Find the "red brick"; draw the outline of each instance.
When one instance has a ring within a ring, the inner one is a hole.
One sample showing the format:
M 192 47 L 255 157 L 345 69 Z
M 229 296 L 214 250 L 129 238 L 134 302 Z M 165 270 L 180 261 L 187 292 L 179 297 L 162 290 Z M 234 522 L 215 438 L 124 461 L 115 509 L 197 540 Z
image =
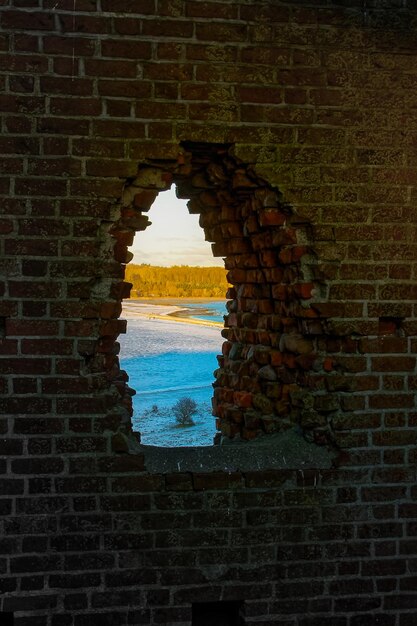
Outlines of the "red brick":
M 338 300 L 374 300 L 376 296 L 376 289 L 375 285 L 368 283 L 353 283 L 351 284 L 340 284 L 332 285 L 330 295 L 331 299 Z
M 136 493 L 158 491 L 161 489 L 164 481 L 162 475 L 149 475 L 147 476 L 125 477 L 116 478 L 112 482 L 112 491 L 116 493 Z
M 70 232 L 70 225 L 61 220 L 53 219 L 24 219 L 19 221 L 19 235 L 39 236 L 46 237 L 68 235 Z
M 83 98 L 76 97 L 74 98 L 51 98 L 50 103 L 50 110 L 53 115 L 90 116 L 92 117 L 99 116 L 102 111 L 102 102 L 98 99 L 85 97 Z
M 149 20 L 143 21 L 142 32 L 143 36 L 160 37 L 164 37 L 164 36 L 180 38 L 188 38 L 192 36 L 194 26 L 192 22 L 188 20 L 185 21 L 181 20 L 159 20 Z
M 69 151 L 69 141 L 67 138 L 53 137 L 43 137 L 43 149 L 45 155 L 60 155 L 67 156 Z
M 410 280 L 412 276 L 411 274 L 412 270 L 411 266 L 396 264 L 389 267 L 389 277 L 395 279 Z
M 137 63 L 132 60 L 120 59 L 116 60 L 90 59 L 86 59 L 85 64 L 85 72 L 87 76 L 113 77 L 113 79 L 119 75 L 126 79 L 132 78 L 136 78 L 137 72 Z
M 243 5 L 241 8 L 241 12 L 240 16 L 242 20 L 255 21 L 261 20 L 263 21 L 279 23 L 285 23 L 289 21 L 289 15 L 290 17 L 289 9 L 285 7 L 273 5 Z
M 29 30 L 54 30 L 54 15 L 49 12 L 37 12 L 17 11 L 9 10 L 2 15 L 2 26 L 4 29 Z
M 93 92 L 93 83 L 92 79 L 86 78 L 81 78 L 77 77 L 68 81 L 68 79 L 63 77 L 43 76 L 40 81 L 41 92 L 48 94 L 60 94 L 86 96 L 92 96 Z
M 121 196 L 121 184 L 119 180 L 116 181 L 91 178 L 89 179 L 76 179 L 70 181 L 70 188 L 72 196 L 84 197 L 88 199 L 95 198 L 116 198 Z M 69 248 L 73 243 L 73 249 L 76 250 L 76 246 L 79 241 L 75 240 L 70 242 L 66 242 Z M 77 256 L 79 253 L 75 251 L 75 253 L 67 254 L 67 256 Z
M 384 357 L 372 357 L 371 362 L 372 369 L 377 372 L 409 372 L 414 371 L 415 366 L 416 362 L 416 357 L 410 357 L 404 356 L 402 357 L 386 356 Z
M 299 88 L 287 88 L 283 91 L 284 95 L 284 103 L 292 105 L 302 105 L 307 103 L 307 90 Z
M 336 89 L 317 89 L 310 91 L 310 102 L 315 105 L 319 107 L 342 106 L 344 102 L 344 95 L 342 90 Z
M 187 3 L 186 10 L 186 15 L 189 17 L 213 18 L 217 19 L 232 20 L 238 18 L 238 7 L 229 4 L 225 5 L 218 2 L 206 2 L 202 3 L 193 1 Z
M 391 149 L 357 149 L 357 157 L 358 163 L 366 165 L 379 165 L 386 166 L 388 162 L 392 166 L 396 166 L 400 167 L 404 165 L 404 155 L 403 151 Z
M 186 51 L 186 55 L 187 59 L 194 60 L 208 61 L 212 62 L 212 57 L 213 53 L 211 48 L 206 45 L 202 44 L 192 44 L 187 42 Z M 236 62 L 238 57 L 238 52 L 236 48 L 223 43 L 221 47 L 222 53 L 222 57 L 225 61 L 232 62 Z M 172 58 L 167 55 L 167 56 L 163 58 Z
M 33 397 L 23 397 L 8 398 L 4 398 L 0 399 L 0 408 L 2 413 L 11 415 L 26 414 L 35 414 L 42 415 L 50 413 L 51 409 L 51 401 L 45 398 Z
M 59 16 L 59 20 L 62 27 L 63 32 L 72 33 L 96 33 L 101 35 L 110 33 L 112 28 L 111 20 L 106 17 L 99 17 L 81 14 L 69 15 L 63 14 Z
M 14 358 L 0 359 L 0 372 L 8 374 L 14 374 L 21 375 L 25 374 L 32 375 L 36 372 L 38 375 L 49 374 L 51 371 L 52 363 L 50 359 L 44 359 L 28 358 Z
M 140 455 L 133 455 L 105 457 L 101 458 L 99 464 L 100 471 L 113 474 L 118 473 L 124 474 L 125 473 L 130 473 L 133 471 L 144 471 L 144 456 L 139 454 Z
M 3 153 L 8 154 L 39 154 L 39 140 L 31 138 L 16 136 L 18 137 L 4 137 L 0 138 L 0 148 Z
M 54 478 L 56 493 L 91 493 L 96 494 L 106 492 L 106 479 L 100 477 L 84 476 L 80 481 L 80 477 L 71 478 Z M 71 550 L 74 551 L 77 549 L 75 544 Z M 74 541 L 76 542 L 79 536 Z
M 52 35 L 45 35 L 43 38 L 43 46 L 44 52 L 50 55 L 66 55 L 72 58 L 74 53 L 78 59 L 78 57 L 93 56 L 96 43 L 96 38 L 78 37 L 68 37 Z
M 56 358 L 55 363 L 55 373 L 58 375 L 73 375 L 78 376 L 80 373 L 80 369 L 82 369 L 82 356 L 77 358 Z
M 17 474 L 54 474 L 61 473 L 64 469 L 64 463 L 62 459 L 57 457 L 42 457 L 34 458 L 18 459 L 12 461 L 12 470 Z
M 73 154 L 77 156 L 94 156 L 119 158 L 124 156 L 124 142 L 120 139 L 109 140 L 105 139 L 98 139 L 82 138 L 73 140 Z M 73 201 L 69 201 L 68 207 L 73 205 Z
M 391 431 L 376 432 L 372 434 L 372 438 L 374 445 L 387 446 L 395 446 L 414 445 L 416 440 L 416 435 L 413 431 L 405 430 L 395 430 Z
M 53 394 L 78 394 L 83 392 L 87 393 L 92 390 L 87 378 L 77 378 L 73 377 L 69 379 L 61 378 L 49 378 L 42 381 L 42 393 L 50 395 Z
M 406 300 L 414 300 L 414 297 L 417 293 L 417 289 L 415 285 L 402 285 L 394 284 L 392 285 L 380 286 L 378 290 L 379 292 L 379 296 L 381 300 L 395 300 L 399 301 Z
M 42 134 L 54 134 L 58 135 L 64 132 L 70 135 L 82 136 L 89 134 L 89 121 L 85 120 L 80 120 L 76 118 L 66 118 L 57 117 L 53 118 L 43 118 L 38 121 L 38 132 Z
M 121 160 L 117 161 L 112 159 L 105 160 L 95 159 L 87 162 L 86 172 L 88 176 L 114 177 L 127 178 L 135 173 L 135 166 L 127 161 L 125 160 Z
M 101 53 L 103 57 L 118 58 L 130 58 L 135 60 L 144 59 L 149 59 L 151 56 L 151 43 L 149 42 L 139 41 L 135 39 L 127 40 L 129 39 L 104 39 L 101 43 Z M 122 75 L 122 71 L 117 74 Z
M 234 471 L 234 473 L 217 473 L 205 474 L 193 473 L 193 484 L 195 490 L 220 489 L 228 489 L 239 488 L 242 483 L 242 475 Z
M 406 338 L 398 337 L 385 337 L 387 336 L 376 339 L 361 339 L 359 342 L 359 351 L 365 353 L 379 353 L 383 354 L 392 353 L 403 353 L 407 352 L 408 342 Z
M 22 134 L 26 135 L 30 134 L 31 126 L 29 119 L 22 117 L 14 116 L 5 119 L 5 129 L 7 133 L 12 134 Z
M 191 100 L 208 101 L 212 92 L 209 86 L 204 84 L 187 83 L 183 83 L 180 87 L 181 93 L 181 99 L 186 100 Z M 172 83 L 162 83 L 162 85 L 168 84 L 166 85 L 172 86 Z M 173 86 L 177 87 L 176 85 Z
M 8 319 L 6 322 L 6 334 L 14 336 L 53 336 L 58 335 L 59 329 L 59 325 L 58 321 L 38 320 L 26 320 Z
M 65 57 L 65 58 L 58 57 L 53 59 L 53 74 L 60 76 L 65 76 L 73 78 L 77 77 L 81 73 L 80 66 L 80 62 L 78 59 Z
M 244 24 L 224 24 L 220 23 L 212 24 L 203 24 L 197 23 L 196 28 L 196 33 L 197 39 L 204 41 L 239 42 L 246 40 L 247 32 L 247 26 Z
M 147 511 L 150 507 L 150 495 L 147 494 L 143 495 L 131 495 L 127 496 L 123 495 L 101 497 L 101 503 L 102 509 L 105 511 Z
M 38 299 L 59 297 L 61 290 L 61 285 L 58 283 L 34 281 L 33 282 L 25 281 L 9 281 L 9 291 L 11 296 L 14 297 Z
M 125 13 L 137 15 L 148 15 L 154 13 L 154 0 L 142 0 L 139 6 L 135 0 L 102 0 L 102 11 L 113 13 Z
M 18 52 L 39 52 L 39 40 L 38 36 L 34 35 L 24 34 L 20 34 L 16 33 L 15 36 L 15 50 Z
M 73 348 L 73 341 L 66 339 L 49 339 L 46 341 L 43 339 L 23 339 L 21 348 L 23 354 L 44 355 L 68 355 L 72 354 Z
M 15 394 L 36 394 L 38 389 L 37 382 L 37 378 L 15 378 L 13 381 L 13 390 Z
M 18 344 L 16 340 L 9 339 L 5 338 L 1 337 L 3 338 L 0 338 L 0 354 L 3 355 L 9 355 L 13 356 L 18 354 Z M 7 364 L 5 364 L 5 368 L 7 372 Z
M 105 409 L 106 402 L 104 398 L 98 397 L 78 397 L 63 398 L 59 398 L 57 401 L 57 414 L 82 415 L 85 413 L 90 414 L 102 414 Z M 100 449 L 105 447 L 105 441 L 98 440 L 92 444 L 92 450 L 96 448 L 96 443 Z
M 30 239 L 26 240 L 8 239 L 5 243 L 6 254 L 15 254 L 32 257 L 42 256 L 54 256 L 58 250 L 58 244 L 52 241 L 38 240 L 32 240 Z
M 185 45 L 181 43 L 173 42 L 160 42 L 157 46 L 157 58 L 161 60 L 166 60 L 170 61 L 177 60 L 177 61 L 184 57 L 184 53 Z
M 106 100 L 106 109 L 108 114 L 113 117 L 131 117 L 132 113 L 132 105 L 130 101 L 110 100 Z
M 25 556 L 13 557 L 11 565 L 11 571 L 14 573 L 25 573 L 49 571 L 53 571 L 58 566 L 59 558 L 56 554 L 48 557 L 43 555 L 41 556 Z M 45 611 L 48 605 L 40 603 L 39 608 L 44 611 Z
M 19 75 L 21 76 L 11 76 L 9 80 L 10 89 L 12 92 L 23 93 L 32 93 L 34 90 L 34 78 L 30 76 Z
M 239 87 L 238 90 L 238 97 L 241 102 L 248 102 L 267 103 L 280 104 L 282 101 L 282 90 L 276 88 L 266 87 Z
M 145 79 L 158 80 L 185 81 L 190 81 L 193 77 L 193 68 L 191 64 L 163 63 L 147 63 L 144 67 L 144 75 Z
M 14 231 L 14 225 L 13 221 L 9 220 L 0 220 L 0 234 L 8 234 Z
M 93 123 L 93 131 L 95 136 L 108 138 L 113 137 L 117 138 L 121 137 L 130 138 L 144 137 L 144 127 L 142 122 L 132 121 L 133 122 L 117 121 L 98 121 Z

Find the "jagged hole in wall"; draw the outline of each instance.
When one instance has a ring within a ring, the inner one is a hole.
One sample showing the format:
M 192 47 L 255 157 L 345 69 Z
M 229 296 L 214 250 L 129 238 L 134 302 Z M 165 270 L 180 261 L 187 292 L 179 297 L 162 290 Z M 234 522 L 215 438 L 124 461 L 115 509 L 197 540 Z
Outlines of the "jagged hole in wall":
M 126 278 L 132 285 L 131 298 L 124 304 L 124 315 L 128 320 L 127 335 L 121 340 L 122 366 L 129 374 L 130 386 L 137 391 L 133 401 L 133 428 L 141 433 L 141 442 L 148 445 L 169 446 L 212 445 L 215 432 L 215 419 L 212 414 L 212 385 L 217 364 L 217 354 L 221 351 L 223 318 L 226 313 L 225 302 L 227 283 L 223 260 L 214 258 L 209 243 L 204 240 L 204 233 L 199 224 L 199 216 L 190 214 L 187 208 L 187 200 L 178 198 L 176 185 L 172 184 L 169 190 L 160 192 L 146 214 L 150 221 L 149 227 L 136 235 L 131 251 L 135 256 L 126 269 Z
M 149 210 L 158 195 L 176 185 L 179 197 L 190 199 L 187 205 L 190 213 L 198 216 L 206 241 L 211 242 L 213 256 L 224 260 L 229 288 L 225 287 L 227 313 L 221 335 L 224 340 L 213 382 L 212 410 L 216 418 L 216 443 L 240 443 L 290 431 L 322 445 L 331 440 L 331 419 L 310 407 L 315 406 L 308 374 L 313 362 L 320 370 L 327 366 L 323 355 L 319 354 L 317 339 L 323 331 L 322 323 L 311 303 L 322 297 L 320 280 L 316 279 L 316 257 L 312 248 L 309 222 L 295 213 L 280 191 L 259 174 L 253 164 L 243 162 L 236 156 L 232 145 L 183 142 L 175 159 L 149 160 L 139 165 L 136 176 L 127 180 L 123 191 L 120 215 L 111 232 L 117 240 L 114 257 L 122 263 L 129 263 L 131 255 L 125 245 L 132 245 L 134 232 L 147 230 Z M 180 374 L 180 385 L 189 388 L 191 375 L 195 369 L 190 357 L 185 366 L 171 364 Z M 170 390 L 169 376 L 157 368 L 160 378 L 159 390 Z M 158 349 L 167 344 L 174 350 L 176 345 L 156 334 Z M 142 364 L 148 368 L 157 354 L 142 355 Z M 123 367 L 133 374 L 129 355 L 124 351 Z M 141 377 L 141 394 L 155 395 L 155 388 L 145 388 Z M 123 404 L 131 412 L 132 405 L 127 388 Z M 194 331 L 187 331 L 186 340 L 194 344 Z M 153 400 L 149 410 L 157 414 L 158 406 Z M 157 443 L 162 446 L 159 424 Z M 141 425 L 133 423 L 134 430 L 141 430 Z M 125 278 L 129 281 L 129 264 Z M 195 443 L 188 438 L 187 445 Z

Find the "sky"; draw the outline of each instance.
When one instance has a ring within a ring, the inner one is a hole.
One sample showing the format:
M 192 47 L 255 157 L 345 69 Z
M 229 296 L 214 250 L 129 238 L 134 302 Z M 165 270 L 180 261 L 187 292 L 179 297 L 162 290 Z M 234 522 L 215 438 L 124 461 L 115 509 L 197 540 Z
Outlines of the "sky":
M 187 200 L 177 199 L 175 193 L 175 186 L 172 185 L 171 189 L 164 192 L 160 192 L 148 213 L 148 217 L 152 223 L 146 230 L 136 233 L 134 243 L 130 249 L 134 256 L 132 262 L 137 264 L 146 263 L 163 266 L 181 265 L 204 266 L 224 266 L 223 259 L 213 257 L 210 243 L 204 240 L 204 233 L 198 222 L 199 216 L 189 214 L 186 204 Z

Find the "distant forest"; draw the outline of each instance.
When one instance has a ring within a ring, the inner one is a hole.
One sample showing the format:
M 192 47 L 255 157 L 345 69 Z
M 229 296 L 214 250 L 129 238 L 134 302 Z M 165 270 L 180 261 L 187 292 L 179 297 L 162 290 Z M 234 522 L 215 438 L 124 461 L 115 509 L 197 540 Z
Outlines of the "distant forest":
M 129 264 L 126 268 L 125 279 L 133 285 L 130 297 L 212 297 L 225 298 L 228 285 L 226 278 L 226 270 L 221 267 L 195 267 L 186 265 L 166 267 L 143 264 L 139 265 Z

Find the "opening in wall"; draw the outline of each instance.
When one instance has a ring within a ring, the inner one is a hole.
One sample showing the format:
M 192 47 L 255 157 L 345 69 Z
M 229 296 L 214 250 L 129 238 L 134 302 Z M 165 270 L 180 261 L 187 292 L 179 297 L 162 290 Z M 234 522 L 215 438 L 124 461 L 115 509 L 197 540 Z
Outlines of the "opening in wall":
M 224 323 L 227 283 L 223 259 L 214 259 L 210 246 L 206 241 L 197 215 L 189 214 L 185 200 L 177 198 L 175 184 L 170 189 L 159 194 L 146 214 L 151 221 L 147 230 L 136 235 L 132 251 L 135 257 L 126 269 L 126 278 L 132 285 L 130 300 L 124 303 L 123 316 L 128 319 L 127 334 L 121 339 L 122 367 L 128 372 L 130 384 L 137 392 L 133 400 L 133 428 L 141 433 L 141 442 L 148 445 L 169 446 L 212 445 L 215 432 L 215 423 L 212 413 L 213 382 L 222 340 L 221 333 Z
M 134 231 L 144 231 L 150 224 L 149 211 L 156 197 L 176 185 L 178 197 L 188 199 L 187 207 L 190 214 L 199 216 L 199 223 L 215 257 L 224 259 L 229 287 L 226 294 L 227 312 L 221 334 L 224 340 L 215 375 L 212 403 L 217 432 L 214 443 L 231 443 L 272 440 L 270 435 L 279 435 L 283 459 L 275 462 L 284 466 L 296 464 L 296 460 L 288 457 L 287 450 L 305 459 L 311 457 L 311 449 L 305 450 L 306 441 L 324 444 L 331 441 L 332 416 L 327 409 L 321 413 L 320 397 L 316 403 L 315 388 L 310 386 L 309 369 L 314 368 L 314 374 L 327 371 L 329 363 L 320 352 L 321 318 L 314 305 L 316 294 L 320 294 L 320 284 L 316 278 L 314 253 L 309 245 L 310 229 L 283 200 L 281 192 L 257 174 L 255 167 L 236 158 L 231 145 L 182 142 L 177 159 L 148 161 L 139 165 L 137 175 L 126 181 L 119 221 L 115 223 L 111 231 L 116 240 L 114 257 L 121 263 L 128 263 L 133 256 L 126 248 L 133 243 Z M 179 369 L 183 380 L 187 380 L 194 367 L 189 360 L 185 366 L 172 365 Z M 129 389 L 122 386 L 123 406 L 132 409 Z M 164 343 L 171 340 L 162 340 L 156 334 L 157 342 Z M 131 269 L 127 266 L 126 275 L 128 280 Z M 122 363 L 129 368 L 125 358 Z M 187 337 L 193 341 L 191 332 Z

